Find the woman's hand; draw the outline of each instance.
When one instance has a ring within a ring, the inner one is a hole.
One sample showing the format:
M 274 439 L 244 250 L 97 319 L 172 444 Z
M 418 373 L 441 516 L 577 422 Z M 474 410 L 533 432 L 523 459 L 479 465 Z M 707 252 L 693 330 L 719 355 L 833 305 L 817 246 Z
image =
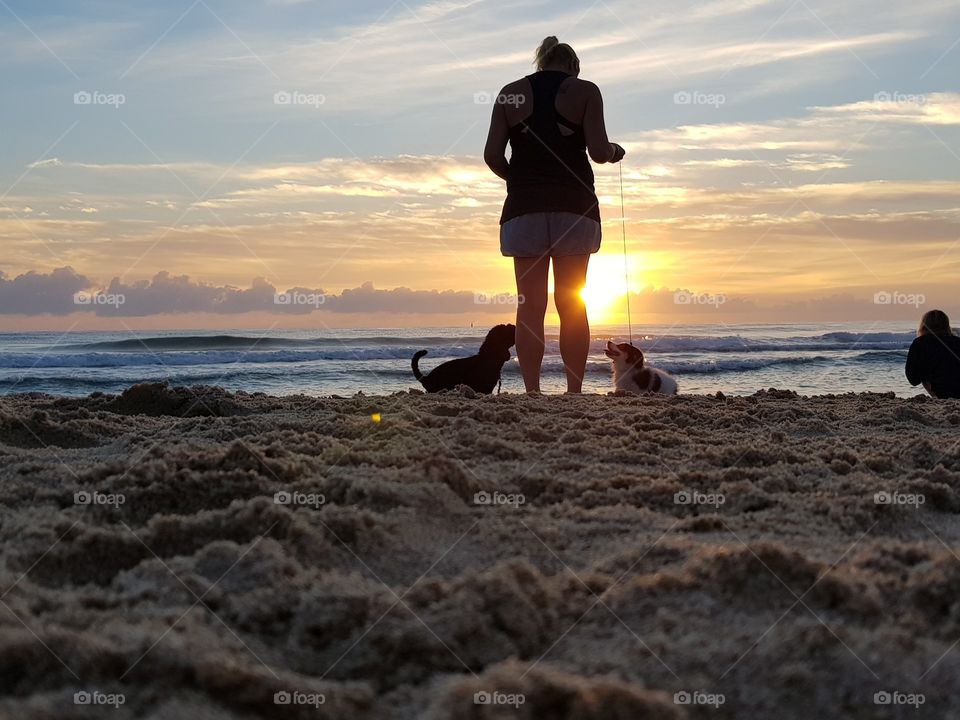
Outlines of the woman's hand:
M 612 163 L 617 163 L 621 161 L 625 156 L 625 149 L 620 145 L 616 143 L 611 143 L 613 151 L 613 155 L 609 162 Z

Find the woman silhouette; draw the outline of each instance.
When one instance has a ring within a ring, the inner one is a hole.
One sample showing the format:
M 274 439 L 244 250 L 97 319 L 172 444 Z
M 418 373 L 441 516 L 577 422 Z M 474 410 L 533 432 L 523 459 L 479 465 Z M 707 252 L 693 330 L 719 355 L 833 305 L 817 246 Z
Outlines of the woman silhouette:
M 933 398 L 960 398 L 960 338 L 955 335 L 951 327 L 949 317 L 942 310 L 931 310 L 923 315 L 916 338 L 911 345 L 906 362 L 905 371 L 908 380 L 912 386 L 921 384 Z
M 552 259 L 554 276 L 554 298 L 561 325 L 560 349 L 566 372 L 568 392 L 580 393 L 589 349 L 590 331 L 581 291 L 585 283 L 589 256 L 599 250 L 601 239 L 599 204 L 588 154 L 597 163 L 620 162 L 625 150 L 607 139 L 601 92 L 595 84 L 578 78 L 581 63 L 573 49 L 552 36 L 545 39 L 536 52 L 536 73 L 504 86 L 494 106 L 484 157 L 492 171 L 507 182 L 507 196 L 501 218 L 501 254 L 514 258 L 518 300 L 516 341 L 517 353 L 527 393 L 540 392 L 540 373 L 544 350 L 544 318 L 547 304 L 549 267 Z M 509 141 L 512 153 L 509 162 L 504 155 Z

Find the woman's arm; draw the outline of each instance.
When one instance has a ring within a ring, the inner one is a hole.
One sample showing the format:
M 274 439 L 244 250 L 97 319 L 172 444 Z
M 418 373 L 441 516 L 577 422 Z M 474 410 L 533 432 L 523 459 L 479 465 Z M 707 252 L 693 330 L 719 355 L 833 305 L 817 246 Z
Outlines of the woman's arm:
M 605 125 L 602 95 L 598 87 L 592 83 L 585 81 L 588 88 L 588 94 L 583 123 L 588 150 L 590 157 L 597 163 L 619 162 L 625 155 L 624 148 L 609 141 Z
M 509 137 L 509 130 L 504 106 L 498 102 L 494 102 L 492 116 L 484 153 L 484 159 L 489 168 L 501 179 L 507 180 L 509 165 L 505 155 L 507 145 Z
M 905 373 L 908 381 L 912 386 L 916 386 L 924 381 L 924 365 L 921 350 L 918 346 L 917 340 L 914 340 L 909 350 L 905 368 Z

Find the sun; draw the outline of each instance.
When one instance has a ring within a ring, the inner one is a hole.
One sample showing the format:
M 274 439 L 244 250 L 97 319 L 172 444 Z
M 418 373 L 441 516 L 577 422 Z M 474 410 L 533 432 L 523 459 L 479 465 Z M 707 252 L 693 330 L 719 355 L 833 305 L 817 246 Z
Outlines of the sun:
M 586 305 L 589 316 L 595 321 L 611 320 L 625 313 L 625 297 L 627 290 L 627 278 L 625 272 L 623 255 L 598 255 L 591 257 L 588 268 L 586 284 L 580 294 Z M 629 280 L 630 293 L 637 293 L 642 286 L 637 280 L 636 269 L 643 267 L 641 258 L 635 255 L 628 258 Z

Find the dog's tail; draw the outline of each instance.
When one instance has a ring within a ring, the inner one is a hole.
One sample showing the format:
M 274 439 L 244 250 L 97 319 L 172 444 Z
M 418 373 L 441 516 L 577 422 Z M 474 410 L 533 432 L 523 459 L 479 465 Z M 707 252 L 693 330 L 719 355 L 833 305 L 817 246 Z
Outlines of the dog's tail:
M 414 376 L 418 381 L 422 380 L 423 376 L 418 366 L 419 359 L 428 354 L 428 350 L 422 350 L 415 353 L 412 359 L 411 364 Z

